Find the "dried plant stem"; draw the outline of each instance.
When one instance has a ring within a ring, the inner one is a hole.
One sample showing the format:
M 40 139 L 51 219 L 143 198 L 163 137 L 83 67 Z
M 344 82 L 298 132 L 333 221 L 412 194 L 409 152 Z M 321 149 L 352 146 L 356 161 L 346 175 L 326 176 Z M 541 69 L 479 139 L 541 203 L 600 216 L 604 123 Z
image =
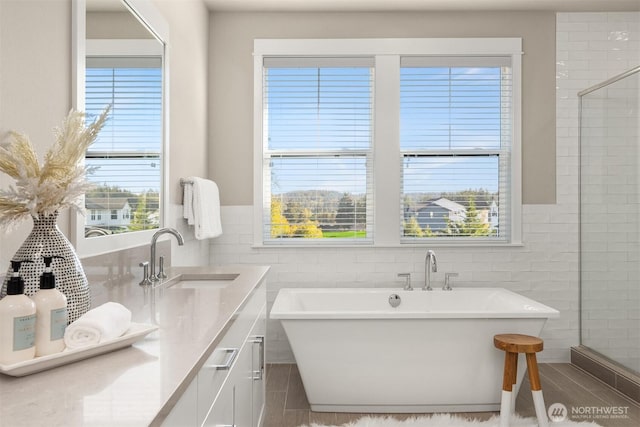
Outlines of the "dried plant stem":
M 86 178 L 88 171 L 82 161 L 89 146 L 94 142 L 107 119 L 110 110 L 108 106 L 101 115 L 90 125 L 85 127 L 84 113 L 72 110 L 65 119 L 62 126 L 54 130 L 55 142 L 46 154 L 42 165 L 38 162 L 37 155 L 29 139 L 26 135 L 15 132 L 10 133 L 10 142 L 4 146 L 0 146 L 0 171 L 14 178 L 16 184 L 0 191 L 0 227 L 10 227 L 30 216 L 37 217 L 41 214 L 49 215 L 63 208 L 82 209 L 80 198 L 92 185 Z

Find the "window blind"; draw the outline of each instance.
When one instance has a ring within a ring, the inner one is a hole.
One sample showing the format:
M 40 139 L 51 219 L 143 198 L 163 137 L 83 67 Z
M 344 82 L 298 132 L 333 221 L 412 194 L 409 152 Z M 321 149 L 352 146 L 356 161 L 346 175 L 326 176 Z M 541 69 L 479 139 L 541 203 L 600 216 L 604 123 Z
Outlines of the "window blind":
M 85 217 L 85 235 L 90 236 L 156 228 L 159 224 L 159 212 L 161 177 L 162 129 L 162 78 L 161 57 L 107 57 L 87 57 L 86 70 L 85 107 L 88 121 L 100 114 L 107 105 L 112 105 L 108 120 L 86 155 L 86 164 L 92 171 L 88 178 L 95 183 L 95 188 L 86 194 L 84 207 L 92 213 Z
M 401 121 L 400 141 L 402 161 L 401 215 L 403 240 L 435 238 L 451 240 L 474 238 L 480 240 L 495 240 L 508 241 L 510 180 L 511 116 L 512 80 L 508 57 L 408 57 L 401 59 L 400 83 Z
M 273 244 L 311 241 L 342 242 L 369 242 L 373 239 L 372 179 L 372 120 L 373 98 L 372 94 L 373 62 L 372 58 L 265 58 L 263 81 L 263 200 L 264 242 Z

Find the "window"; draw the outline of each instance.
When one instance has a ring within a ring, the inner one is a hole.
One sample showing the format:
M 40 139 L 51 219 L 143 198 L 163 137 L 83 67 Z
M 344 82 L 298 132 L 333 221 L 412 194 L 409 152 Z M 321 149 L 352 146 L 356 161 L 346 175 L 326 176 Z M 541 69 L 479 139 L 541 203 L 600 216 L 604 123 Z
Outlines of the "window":
M 118 211 L 116 210 L 111 210 L 111 220 L 117 220 L 118 218 Z
M 110 207 L 130 205 L 134 212 L 133 217 L 114 223 L 107 222 L 101 226 L 110 234 L 158 228 L 160 199 L 162 136 L 162 58 L 158 56 L 119 57 L 115 56 L 86 56 L 86 87 L 85 91 L 87 120 L 91 120 L 110 104 L 111 111 L 107 122 L 86 155 L 86 165 L 94 171 L 88 178 L 97 185 L 85 195 L 85 207 L 97 205 L 104 206 L 110 213 L 111 220 L 117 219 L 117 214 Z M 85 224 L 85 234 L 93 229 Z M 86 237 L 99 235 L 91 234 Z
M 520 69 L 521 39 L 476 39 L 255 40 L 255 102 L 256 166 L 261 165 L 255 181 L 255 244 L 369 244 L 382 245 L 419 244 L 518 244 L 520 240 Z
M 400 144 L 402 159 L 401 211 L 403 216 L 403 239 L 458 239 L 465 238 L 506 240 L 509 232 L 508 221 L 509 156 L 511 145 L 511 57 L 447 57 L 401 57 L 400 82 Z
M 372 103 L 372 58 L 297 58 L 293 59 L 269 58 L 264 62 L 263 161 L 265 213 L 264 242 L 275 243 L 295 239 L 372 241 L 372 216 L 366 207 L 371 205 Z

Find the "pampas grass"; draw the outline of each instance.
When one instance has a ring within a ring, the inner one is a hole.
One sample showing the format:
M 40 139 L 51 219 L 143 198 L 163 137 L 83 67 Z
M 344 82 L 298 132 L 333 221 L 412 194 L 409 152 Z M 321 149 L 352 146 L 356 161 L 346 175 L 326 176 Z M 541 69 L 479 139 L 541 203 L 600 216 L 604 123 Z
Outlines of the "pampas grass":
M 48 216 L 61 209 L 68 208 L 84 212 L 80 196 L 93 186 L 86 177 L 90 171 L 84 166 L 82 161 L 89 146 L 94 142 L 107 119 L 110 107 L 107 107 L 99 117 L 89 126 L 85 126 L 84 113 L 71 110 L 60 128 L 54 129 L 55 142 L 44 156 L 44 161 L 41 165 L 32 144 L 27 135 L 11 131 L 9 143 L 0 147 L 0 171 L 13 178 L 16 182 L 8 188 L 0 190 L 0 226 L 9 228 L 31 216 L 38 219 L 41 215 Z

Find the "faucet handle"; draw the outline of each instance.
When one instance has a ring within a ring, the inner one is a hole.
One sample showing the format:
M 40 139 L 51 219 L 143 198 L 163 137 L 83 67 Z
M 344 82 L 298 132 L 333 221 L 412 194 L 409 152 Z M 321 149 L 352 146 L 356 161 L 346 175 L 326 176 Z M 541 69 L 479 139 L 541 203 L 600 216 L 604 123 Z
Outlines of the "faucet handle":
M 397 277 L 405 278 L 405 285 L 403 289 L 406 290 L 413 290 L 413 289 L 411 285 L 411 274 L 409 273 L 399 273 L 398 272 Z
M 149 262 L 144 261 L 146 262 L 141 262 L 138 266 L 143 267 L 143 280 L 138 284 L 141 285 L 151 285 L 152 283 L 149 277 Z
M 164 269 L 164 256 L 160 256 L 159 259 L 159 271 L 157 275 L 158 278 L 161 279 L 165 279 L 168 277 L 165 272 Z
M 450 285 L 452 276 L 453 277 L 458 277 L 459 275 L 459 273 L 445 273 L 445 281 L 444 285 L 442 289 L 445 290 L 452 290 L 452 288 Z

